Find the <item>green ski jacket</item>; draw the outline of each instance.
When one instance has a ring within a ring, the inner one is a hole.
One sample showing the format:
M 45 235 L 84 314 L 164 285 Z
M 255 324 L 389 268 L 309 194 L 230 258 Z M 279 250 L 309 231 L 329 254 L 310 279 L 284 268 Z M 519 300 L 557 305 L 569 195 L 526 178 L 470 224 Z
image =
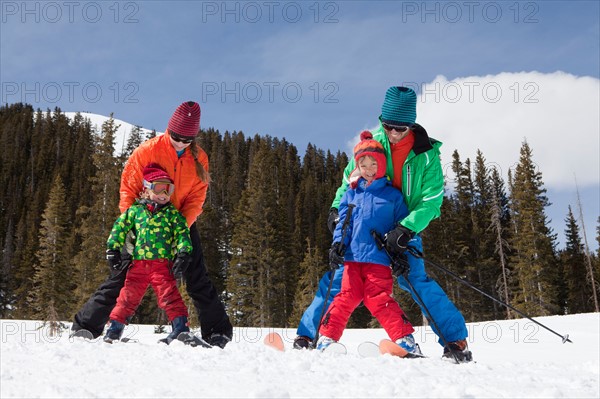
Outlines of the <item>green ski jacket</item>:
M 145 204 L 138 200 L 117 219 L 107 241 L 107 249 L 112 250 L 121 250 L 125 242 L 125 237 L 130 230 L 134 230 L 136 237 L 135 248 L 132 256 L 134 260 L 173 259 L 177 253 L 186 252 L 192 254 L 192 245 L 186 220 L 180 212 L 170 203 L 154 212 L 150 211 Z

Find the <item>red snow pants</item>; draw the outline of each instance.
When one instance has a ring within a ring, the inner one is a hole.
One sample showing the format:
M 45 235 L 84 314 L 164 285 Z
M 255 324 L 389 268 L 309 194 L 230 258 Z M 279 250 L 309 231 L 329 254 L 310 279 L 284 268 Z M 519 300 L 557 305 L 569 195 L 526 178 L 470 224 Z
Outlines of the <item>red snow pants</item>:
M 176 282 L 170 270 L 170 261 L 165 259 L 157 260 L 133 260 L 131 268 L 127 272 L 124 286 L 121 290 L 115 307 L 109 316 L 110 320 L 115 320 L 125 324 L 128 317 L 132 316 L 139 305 L 149 285 L 152 285 L 157 297 L 159 307 L 165 310 L 169 321 L 180 316 L 188 316 L 187 308 L 184 303 L 177 287 Z
M 363 300 L 365 305 L 386 331 L 393 342 L 415 331 L 401 308 L 392 296 L 393 280 L 390 267 L 371 263 L 353 262 L 346 262 L 342 278 L 341 291 L 335 297 L 323 319 L 319 333 L 335 340 L 339 340 L 353 311 Z

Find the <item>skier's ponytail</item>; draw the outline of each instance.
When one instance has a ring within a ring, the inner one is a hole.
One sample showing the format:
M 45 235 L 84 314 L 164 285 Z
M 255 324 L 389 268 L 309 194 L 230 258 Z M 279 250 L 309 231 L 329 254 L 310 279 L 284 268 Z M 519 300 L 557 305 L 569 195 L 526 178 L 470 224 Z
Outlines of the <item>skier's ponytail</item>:
M 211 182 L 210 174 L 209 173 L 198 159 L 198 154 L 199 148 L 200 148 L 196 142 L 193 142 L 191 146 L 190 145 L 190 150 L 195 162 L 196 166 L 196 172 L 199 178 L 204 182 L 208 184 Z

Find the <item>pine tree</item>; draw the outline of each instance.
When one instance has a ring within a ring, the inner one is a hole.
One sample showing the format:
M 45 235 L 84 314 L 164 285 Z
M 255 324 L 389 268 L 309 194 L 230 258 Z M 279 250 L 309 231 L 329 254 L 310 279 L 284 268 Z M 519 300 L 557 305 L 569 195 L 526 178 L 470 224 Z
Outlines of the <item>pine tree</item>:
M 453 197 L 455 216 L 453 222 L 452 244 L 451 249 L 454 261 L 455 270 L 469 281 L 479 281 L 478 274 L 477 256 L 479 251 L 476 236 L 479 232 L 474 214 L 475 194 L 475 189 L 472 178 L 471 165 L 469 158 L 462 164 L 457 150 L 453 154 L 452 168 L 456 178 L 455 193 Z M 458 292 L 457 305 L 461 310 L 466 320 L 472 321 L 476 319 L 476 315 L 482 306 L 482 298 L 474 292 L 457 285 Z
M 600 215 L 597 220 L 596 233 L 596 242 L 598 246 L 595 256 L 592 257 L 592 268 L 591 273 L 593 276 L 593 287 L 595 288 L 596 296 L 595 298 L 597 302 L 600 294 Z M 596 303 L 594 303 L 595 309 L 596 307 Z
M 591 311 L 593 311 L 590 301 L 592 294 L 592 287 L 588 282 L 584 250 L 579 233 L 579 227 L 572 212 L 571 206 L 569 206 L 567 217 L 565 220 L 566 224 L 565 237 L 566 235 L 566 248 L 562 252 L 560 257 L 564 272 L 564 286 L 560 303 L 565 305 L 567 314 L 581 313 Z
M 14 303 L 11 313 L 11 317 L 26 319 L 32 317 L 32 312 L 29 306 L 30 294 L 33 289 L 33 276 L 35 272 L 31 256 L 37 252 L 39 240 L 38 233 L 47 192 L 37 182 L 44 180 L 46 171 L 38 171 L 35 160 L 38 156 L 38 148 L 44 147 L 38 143 L 46 137 L 46 128 L 47 120 L 39 109 L 35 114 L 33 125 L 30 131 L 20 132 L 14 134 L 21 134 L 25 133 L 27 138 L 19 149 L 15 148 L 14 153 L 25 159 L 20 165 L 25 174 L 20 191 L 15 198 L 19 204 L 14 205 L 16 209 L 17 226 L 14 240 L 15 244 L 12 260 L 13 271 L 12 280 Z
M 474 257 L 476 268 L 476 278 L 475 282 L 487 292 L 493 292 L 499 275 L 498 260 L 495 252 L 497 236 L 489 229 L 492 218 L 493 194 L 494 189 L 490 171 L 486 164 L 485 158 L 479 149 L 475 161 L 474 173 L 473 219 L 473 235 Z M 500 310 L 495 302 L 481 298 L 480 307 L 477 311 L 478 319 L 495 320 L 500 317 Z
M 491 201 L 491 208 L 490 223 L 487 229 L 493 234 L 494 244 L 494 252 L 500 266 L 500 275 L 496 281 L 495 290 L 499 297 L 503 299 L 505 303 L 509 304 L 512 296 L 511 285 L 512 279 L 508 259 L 509 261 L 510 248 L 508 243 L 510 231 L 508 218 L 509 213 L 508 208 L 508 201 L 505 194 L 503 186 L 503 182 L 496 168 L 492 168 L 492 181 L 491 188 L 492 192 Z M 511 319 L 511 312 L 507 307 L 506 312 L 506 318 Z
M 5 241 L 2 246 L 2 255 L 0 259 L 0 318 L 7 318 L 14 302 L 14 289 L 12 275 L 13 269 L 12 259 L 14 255 L 13 247 L 14 248 L 13 238 L 14 234 L 14 228 L 12 219 L 9 219 L 9 224 L 6 231 Z
M 81 245 L 79 253 L 75 257 L 74 261 L 77 271 L 77 289 L 75 293 L 80 305 L 84 303 L 90 295 L 107 276 L 108 272 L 105 258 L 106 240 L 115 221 L 119 214 L 118 204 L 119 200 L 119 190 L 121 165 L 119 161 L 114 155 L 114 141 L 116 132 L 119 126 L 115 124 L 112 114 L 110 118 L 103 123 L 101 132 L 96 138 L 95 152 L 92 157 L 95 168 L 95 174 L 90 179 L 92 185 L 91 192 L 96 201 L 90 206 L 82 205 L 78 210 L 78 215 L 82 221 L 81 225 L 77 227 L 77 231 L 81 238 Z
M 276 175 L 277 171 L 272 149 L 272 139 L 257 140 L 257 151 L 253 157 L 248 175 L 248 182 L 234 216 L 235 225 L 232 246 L 234 255 L 228 271 L 227 289 L 230 294 L 229 303 L 236 324 L 247 326 L 271 326 L 284 325 L 286 318 L 286 309 L 290 309 L 291 305 L 286 297 L 285 276 L 286 254 L 281 248 L 281 232 L 278 228 L 278 220 L 281 220 L 281 208 L 277 196 L 278 181 Z
M 155 129 L 152 130 L 148 132 L 147 133 L 145 139 L 148 140 L 153 138 L 157 136 L 157 133 Z
M 35 256 L 35 273 L 33 277 L 34 288 L 31 293 L 30 302 L 35 317 L 45 319 L 47 315 L 47 307 L 49 303 L 53 303 L 52 310 L 58 314 L 61 319 L 67 319 L 70 315 L 73 308 L 73 298 L 71 294 L 73 287 L 73 270 L 70 264 L 70 259 L 67 255 L 67 236 L 66 231 L 69 224 L 66 207 L 64 206 L 65 190 L 62 180 L 57 173 L 54 180 L 47 205 L 43 215 L 39 238 L 39 249 Z
M 227 157 L 228 148 L 224 144 L 218 132 L 211 129 L 200 134 L 199 145 L 207 152 L 210 162 L 211 181 L 201 217 L 197 220 L 197 227 L 201 240 L 204 257 L 210 278 L 219 293 L 225 293 L 225 281 L 230 251 L 231 231 L 232 222 L 231 217 L 233 210 L 227 198 L 229 163 Z
M 128 137 L 126 146 L 124 150 L 121 155 L 125 162 L 133 152 L 138 146 L 144 142 L 142 127 L 136 124 L 132 129 Z
M 298 325 L 305 310 L 309 306 L 313 299 L 322 275 L 322 269 L 323 263 L 320 247 L 313 247 L 309 239 L 306 239 L 306 251 L 305 256 L 299 267 L 299 276 L 294 299 L 294 305 L 293 310 L 288 321 L 288 325 Z
M 523 311 L 533 315 L 543 315 L 556 314 L 560 312 L 557 295 L 556 276 L 557 268 L 554 250 L 555 236 L 549 227 L 544 210 L 550 203 L 545 195 L 546 191 L 543 187 L 542 174 L 536 170 L 536 166 L 533 160 L 532 151 L 527 142 L 524 142 L 521 148 L 519 162 L 515 169 L 511 195 L 511 217 L 514 221 L 515 233 L 511 245 L 515 252 L 511 260 L 518 288 L 515 292 L 514 304 L 518 306 Z

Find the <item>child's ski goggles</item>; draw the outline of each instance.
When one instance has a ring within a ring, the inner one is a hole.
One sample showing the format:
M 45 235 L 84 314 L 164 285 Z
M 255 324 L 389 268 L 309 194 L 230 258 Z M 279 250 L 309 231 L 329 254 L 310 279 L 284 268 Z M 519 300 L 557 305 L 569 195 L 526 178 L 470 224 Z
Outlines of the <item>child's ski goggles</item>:
M 145 180 L 143 180 L 143 186 L 148 189 L 152 190 L 155 194 L 160 194 L 164 192 L 170 196 L 171 195 L 172 195 L 175 189 L 175 185 L 171 183 L 165 182 L 152 182 L 152 183 Z

